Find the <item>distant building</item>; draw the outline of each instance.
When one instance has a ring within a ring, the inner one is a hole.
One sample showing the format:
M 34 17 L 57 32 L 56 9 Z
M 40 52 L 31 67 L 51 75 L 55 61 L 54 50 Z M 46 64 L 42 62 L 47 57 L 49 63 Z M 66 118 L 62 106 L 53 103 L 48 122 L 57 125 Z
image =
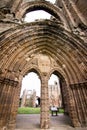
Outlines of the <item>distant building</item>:
M 55 82 L 54 85 L 50 85 L 48 86 L 49 90 L 49 104 L 50 106 L 54 106 L 61 107 L 62 106 L 62 102 L 60 89 L 57 82 Z
M 23 92 L 23 94 L 21 98 L 21 104 L 20 102 L 21 105 L 19 106 L 24 107 L 36 107 L 40 106 L 40 97 L 38 96 L 36 96 L 36 91 L 34 90 L 26 90 L 26 88 Z M 54 84 L 55 85 L 50 85 L 48 86 L 49 92 L 49 106 L 54 106 L 61 107 L 62 106 L 62 102 L 60 90 L 58 85 L 56 81 Z
M 36 91 L 34 90 L 26 90 L 26 88 L 23 92 L 23 94 L 21 98 L 21 107 L 35 107 L 36 106 L 35 102 L 36 100 Z

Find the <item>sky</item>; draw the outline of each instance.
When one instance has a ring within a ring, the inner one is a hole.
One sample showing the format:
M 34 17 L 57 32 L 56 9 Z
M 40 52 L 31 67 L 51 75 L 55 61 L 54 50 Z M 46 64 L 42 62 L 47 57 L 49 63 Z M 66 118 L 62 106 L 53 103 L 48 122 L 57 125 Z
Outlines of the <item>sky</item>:
M 40 96 L 40 92 L 41 84 L 40 80 L 37 74 L 33 72 L 30 73 L 23 78 L 22 83 L 21 95 L 21 97 L 24 89 L 29 90 L 36 90 L 37 97 L 38 96 Z M 58 84 L 59 81 L 57 76 L 53 74 L 52 75 L 48 83 L 50 85 L 54 85 L 55 80 Z
M 36 20 L 37 19 L 50 19 L 51 15 L 43 10 L 38 10 L 36 11 L 32 11 L 26 14 L 24 20 L 26 22 L 32 22 Z M 55 0 L 47 0 L 45 1 L 49 1 L 54 4 L 55 2 Z
M 47 0 L 45 1 L 49 1 L 54 4 L 56 0 Z
M 32 22 L 38 19 L 50 19 L 51 15 L 48 13 L 42 10 L 36 10 L 38 11 L 33 11 L 29 13 L 26 14 L 24 21 L 27 22 Z

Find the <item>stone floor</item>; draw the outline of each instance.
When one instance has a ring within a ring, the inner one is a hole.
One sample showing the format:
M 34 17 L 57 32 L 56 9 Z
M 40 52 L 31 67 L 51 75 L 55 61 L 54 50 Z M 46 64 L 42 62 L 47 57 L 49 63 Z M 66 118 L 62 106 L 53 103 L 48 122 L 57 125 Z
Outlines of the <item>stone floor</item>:
M 31 115 L 33 114 L 29 115 L 21 114 L 22 115 L 17 115 L 16 124 L 16 129 L 14 130 L 43 130 L 45 129 L 40 129 L 40 115 L 38 114 Z M 46 129 L 49 130 L 87 130 L 87 128 L 74 128 L 71 126 L 71 122 L 68 116 L 66 116 L 61 114 L 57 116 L 51 116 L 50 114 L 50 129 Z

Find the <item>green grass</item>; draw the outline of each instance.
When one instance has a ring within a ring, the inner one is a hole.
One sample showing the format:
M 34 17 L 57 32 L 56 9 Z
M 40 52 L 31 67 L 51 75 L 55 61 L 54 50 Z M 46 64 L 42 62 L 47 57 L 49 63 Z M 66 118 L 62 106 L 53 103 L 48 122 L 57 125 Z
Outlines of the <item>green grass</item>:
M 64 109 L 62 108 L 60 108 L 58 113 L 64 113 Z
M 40 108 L 39 107 L 35 108 L 31 107 L 19 107 L 18 110 L 18 114 L 40 114 Z M 64 109 L 59 109 L 59 112 L 57 113 L 64 113 Z
M 40 114 L 40 108 L 38 107 L 39 108 L 27 107 L 22 107 L 18 108 L 18 114 Z

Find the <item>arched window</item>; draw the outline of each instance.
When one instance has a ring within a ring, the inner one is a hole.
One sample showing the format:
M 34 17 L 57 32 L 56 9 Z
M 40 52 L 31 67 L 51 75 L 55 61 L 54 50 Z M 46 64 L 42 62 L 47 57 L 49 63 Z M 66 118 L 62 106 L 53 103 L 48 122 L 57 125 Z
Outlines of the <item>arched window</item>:
M 38 11 L 33 11 L 26 14 L 24 18 L 24 22 L 32 22 L 36 20 L 46 19 L 50 19 L 51 16 L 52 15 L 43 10 L 36 10 Z

